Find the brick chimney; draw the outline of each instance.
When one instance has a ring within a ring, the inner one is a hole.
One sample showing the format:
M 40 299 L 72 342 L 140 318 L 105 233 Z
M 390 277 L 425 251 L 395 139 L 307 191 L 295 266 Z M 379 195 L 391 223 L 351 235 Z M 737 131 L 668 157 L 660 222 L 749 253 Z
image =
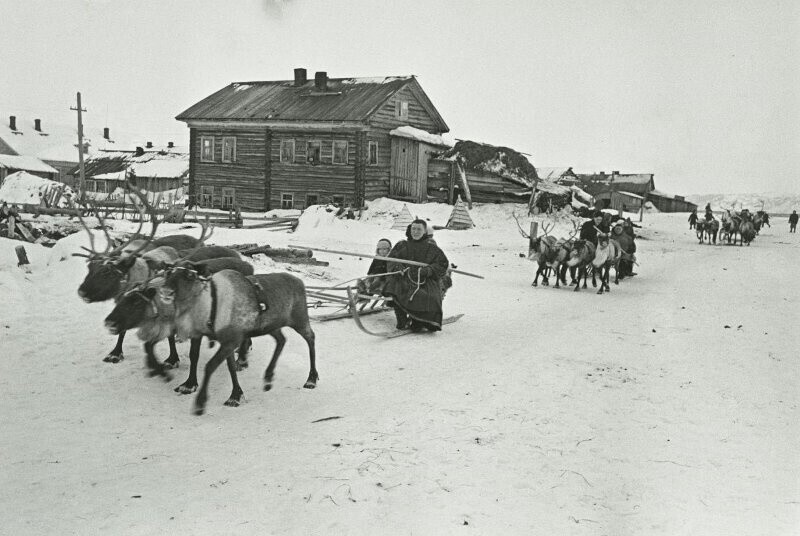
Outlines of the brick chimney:
M 13 116 L 13 115 L 9 117 L 9 126 L 11 130 L 16 130 L 16 116 Z
M 294 86 L 298 87 L 304 85 L 307 81 L 307 70 L 304 68 L 294 68 Z
M 147 141 L 146 144 L 146 148 L 148 149 L 152 149 L 153 147 L 153 143 L 151 141 Z
M 110 140 L 110 131 L 109 127 L 104 127 L 103 132 L 103 138 L 107 140 Z
M 36 131 L 40 132 L 42 131 L 41 126 L 41 119 L 35 119 L 34 122 L 34 127 Z
M 327 90 L 327 72 L 315 72 L 315 86 L 318 91 L 323 91 Z
M 144 154 L 144 149 L 140 146 L 138 146 L 136 147 L 135 156 L 143 156 Z

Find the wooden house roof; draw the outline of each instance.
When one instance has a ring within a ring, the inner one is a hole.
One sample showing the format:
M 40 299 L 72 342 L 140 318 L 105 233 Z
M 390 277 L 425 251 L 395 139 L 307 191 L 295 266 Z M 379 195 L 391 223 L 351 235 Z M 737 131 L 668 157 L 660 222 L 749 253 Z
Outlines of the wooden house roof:
M 313 79 L 296 86 L 293 80 L 244 82 L 232 83 L 200 101 L 175 117 L 181 121 L 204 120 L 227 121 L 273 121 L 278 122 L 309 121 L 313 122 L 338 121 L 366 122 L 389 99 L 400 90 L 407 87 L 436 124 L 438 132 L 449 132 L 448 127 L 419 84 L 414 75 L 406 76 L 371 78 L 327 78 L 326 90 L 318 90 Z
M 541 167 L 537 166 L 536 169 L 539 178 L 545 180 L 556 181 L 564 176 L 575 177 L 571 167 Z
M 136 177 L 163 178 L 180 178 L 188 176 L 189 168 L 189 155 L 184 153 L 159 151 L 147 151 L 140 155 L 130 151 L 109 151 L 87 158 L 84 164 L 85 177 L 89 178 L 102 179 L 124 180 L 127 172 Z M 79 171 L 77 167 L 70 171 L 70 175 L 77 175 Z
M 639 195 L 645 195 L 655 188 L 654 183 L 653 174 L 642 173 L 636 174 L 624 174 L 616 173 L 609 175 L 604 173 L 596 174 L 581 174 L 577 174 L 580 181 L 582 189 L 591 195 L 596 195 L 613 191 L 624 191 Z

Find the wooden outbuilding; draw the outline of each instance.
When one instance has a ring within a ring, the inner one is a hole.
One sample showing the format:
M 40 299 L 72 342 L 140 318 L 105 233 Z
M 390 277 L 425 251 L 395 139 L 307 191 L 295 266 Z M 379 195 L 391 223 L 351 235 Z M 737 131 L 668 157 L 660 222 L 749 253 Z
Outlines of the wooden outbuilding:
M 218 207 L 222 199 L 232 199 L 235 205 L 248 210 L 268 210 L 278 208 L 301 208 L 322 203 L 363 206 L 364 200 L 386 196 L 417 202 L 426 200 L 427 161 L 442 141 L 439 135 L 450 130 L 414 76 L 367 78 L 329 78 L 325 72 L 317 72 L 313 79 L 307 79 L 306 70 L 298 67 L 292 80 L 231 83 L 176 116 L 190 128 L 190 194 L 201 203 Z

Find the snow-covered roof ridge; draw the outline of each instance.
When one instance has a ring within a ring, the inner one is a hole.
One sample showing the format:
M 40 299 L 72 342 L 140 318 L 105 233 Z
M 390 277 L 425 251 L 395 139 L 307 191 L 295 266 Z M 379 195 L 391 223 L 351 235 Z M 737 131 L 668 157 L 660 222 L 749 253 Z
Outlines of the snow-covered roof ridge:
M 43 162 L 36 157 L 24 155 L 12 155 L 0 154 L 0 167 L 34 172 L 57 173 L 58 171 L 54 168 Z
M 544 167 L 536 166 L 537 175 L 538 175 L 540 179 L 553 180 L 557 179 L 561 177 L 566 173 L 572 169 L 568 166 L 554 167 Z
M 444 139 L 441 135 L 429 133 L 429 132 L 410 126 L 402 126 L 389 131 L 390 136 L 401 137 L 414 140 L 433 145 L 445 147 L 453 147 L 452 143 Z

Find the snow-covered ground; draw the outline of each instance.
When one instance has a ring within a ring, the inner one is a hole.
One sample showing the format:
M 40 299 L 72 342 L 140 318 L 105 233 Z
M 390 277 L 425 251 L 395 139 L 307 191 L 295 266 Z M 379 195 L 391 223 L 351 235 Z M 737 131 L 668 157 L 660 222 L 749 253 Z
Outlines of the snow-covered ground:
M 171 391 L 185 378 L 188 344 L 181 345 L 182 362 L 171 383 L 145 377 L 141 344 L 132 333 L 125 342 L 126 360 L 116 365 L 100 362 L 115 341 L 101 325 L 112 304 L 83 304 L 75 293 L 86 266 L 68 254 L 89 243 L 84 233 L 66 237 L 53 250 L 26 244 L 32 274 L 16 268 L 15 242 L 0 238 L 0 534 L 102 534 L 495 535 L 787 535 L 800 533 L 798 314 L 800 239 L 781 224 L 767 229 L 748 247 L 698 245 L 682 214 L 646 214 L 638 245 L 638 275 L 605 294 L 530 286 L 535 267 L 524 257 L 528 242 L 518 234 L 510 205 L 481 205 L 471 211 L 476 230 L 436 232 L 435 239 L 459 269 L 484 275 L 484 280 L 457 276 L 445 302 L 445 314 L 466 313 L 442 332 L 383 340 L 365 335 L 349 320 L 314 323 L 320 380 L 316 390 L 302 389 L 308 366 L 306 345 L 291 331 L 270 392 L 261 390 L 261 376 L 273 346 L 271 338 L 256 339 L 250 368 L 239 375 L 247 402 L 239 408 L 222 407 L 231 387 L 223 366 L 212 378 L 207 415 L 191 416 L 192 398 Z M 220 244 L 259 242 L 277 247 L 294 244 L 371 253 L 377 238 L 401 239 L 390 227 L 402 204 L 379 199 L 359 221 L 337 219 L 323 210 L 306 212 L 296 233 L 218 228 L 210 241 Z M 316 252 L 316 257 L 331 262 L 328 268 L 290 266 L 308 285 L 328 285 L 366 273 L 370 260 Z M 443 226 L 451 208 L 438 205 L 409 205 L 411 212 Z M 259 273 L 288 269 L 263 257 L 256 262 Z M 161 233 L 180 232 L 181 225 L 162 224 Z M 566 236 L 569 226 L 565 220 L 553 233 Z M 118 231 L 133 230 L 128 222 L 114 222 Z M 214 351 L 204 346 L 200 364 Z

